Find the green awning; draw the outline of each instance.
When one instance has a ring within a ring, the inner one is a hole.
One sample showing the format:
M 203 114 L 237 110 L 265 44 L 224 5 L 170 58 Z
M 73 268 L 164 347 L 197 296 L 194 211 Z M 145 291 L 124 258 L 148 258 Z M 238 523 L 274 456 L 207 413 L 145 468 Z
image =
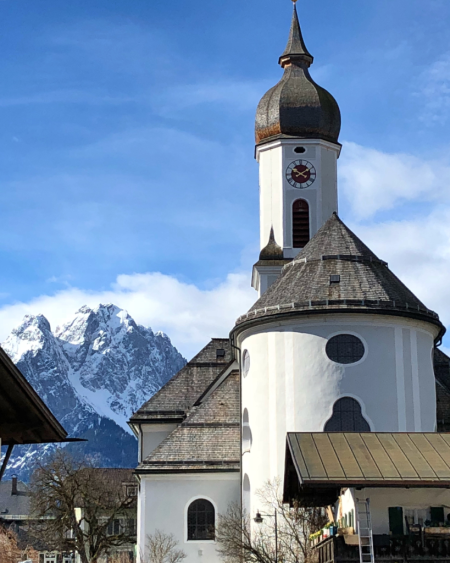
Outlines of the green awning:
M 335 496 L 337 491 L 343 487 L 450 487 L 450 433 L 288 433 L 287 441 L 284 491 L 285 500 L 309 496 Z

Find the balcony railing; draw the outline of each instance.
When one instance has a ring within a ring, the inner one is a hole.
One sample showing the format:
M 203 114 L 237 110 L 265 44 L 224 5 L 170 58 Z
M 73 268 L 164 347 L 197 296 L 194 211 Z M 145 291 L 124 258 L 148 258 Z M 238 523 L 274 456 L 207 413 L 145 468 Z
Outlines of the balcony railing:
M 422 538 L 418 535 L 394 537 L 386 535 L 374 535 L 374 554 L 376 562 L 400 562 L 415 561 L 425 563 L 439 562 L 444 563 L 450 563 L 450 533 L 448 536 L 436 537 L 431 536 Z M 359 560 L 359 547 L 346 544 L 342 536 L 333 536 L 321 542 L 315 548 L 317 563 L 352 563 Z

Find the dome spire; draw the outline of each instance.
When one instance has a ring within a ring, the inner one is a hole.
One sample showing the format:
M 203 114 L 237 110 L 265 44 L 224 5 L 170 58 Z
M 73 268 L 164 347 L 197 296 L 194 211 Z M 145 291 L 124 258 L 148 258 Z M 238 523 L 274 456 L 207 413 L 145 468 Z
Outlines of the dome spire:
M 285 71 L 280 81 L 263 96 L 258 105 L 255 123 L 255 139 L 257 145 L 270 139 L 285 137 L 291 138 L 320 139 L 337 144 L 341 125 L 340 111 L 336 101 L 331 94 L 314 82 L 309 73 L 309 68 L 313 61 L 313 57 L 306 48 L 302 35 L 295 3 L 288 42 L 284 52 L 278 60 Z
M 293 0 L 294 4 L 293 9 L 293 13 L 289 37 L 287 45 L 285 50 L 279 59 L 279 63 L 283 68 L 293 60 L 298 61 L 304 61 L 308 68 L 313 62 L 313 57 L 309 52 L 304 42 L 299 22 L 296 6 L 296 0 Z

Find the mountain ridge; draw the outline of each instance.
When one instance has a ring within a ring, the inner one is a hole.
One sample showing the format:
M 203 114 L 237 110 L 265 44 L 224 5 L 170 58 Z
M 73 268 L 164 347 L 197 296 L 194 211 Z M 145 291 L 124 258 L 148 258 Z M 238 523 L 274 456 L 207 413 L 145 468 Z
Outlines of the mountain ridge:
M 88 451 L 100 465 L 122 466 L 123 460 L 137 459 L 137 443 L 127 424 L 130 415 L 134 412 L 187 363 L 165 334 L 137 324 L 127 312 L 112 304 L 102 304 L 94 308 L 83 306 L 65 323 L 52 331 L 49 321 L 42 315 L 26 315 L 20 325 L 13 329 L 3 344 L 3 348 L 71 436 L 81 438 L 90 435 L 90 443 L 72 444 L 67 448 L 79 453 Z M 20 446 L 10 463 L 8 472 L 18 473 L 21 478 L 26 478 L 27 464 L 36 457 L 42 448 L 53 449 L 45 446 Z M 113 443 L 118 448 L 105 449 L 105 440 Z

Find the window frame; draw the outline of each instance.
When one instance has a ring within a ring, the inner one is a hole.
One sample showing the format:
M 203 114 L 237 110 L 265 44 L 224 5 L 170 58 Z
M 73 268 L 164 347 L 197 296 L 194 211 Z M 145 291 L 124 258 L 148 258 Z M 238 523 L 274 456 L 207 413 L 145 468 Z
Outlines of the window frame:
M 207 496 L 203 495 L 198 495 L 193 497 L 186 503 L 184 513 L 184 523 L 185 531 L 184 533 L 185 543 L 194 544 L 215 544 L 217 539 L 207 540 L 199 540 L 189 539 L 188 521 L 188 517 L 189 507 L 197 500 L 205 500 L 211 503 L 214 509 L 214 520 L 215 538 L 217 531 L 217 519 L 218 511 L 217 506 L 213 499 Z
M 365 338 L 360 334 L 350 330 L 341 330 L 330 334 L 325 337 L 325 341 L 323 347 L 323 353 L 327 361 L 337 366 L 347 368 L 351 368 L 359 365 L 366 360 L 369 351 L 369 347 Z M 349 335 L 353 336 L 357 338 L 363 343 L 364 349 L 364 353 L 360 360 L 352 363 L 340 363 L 333 360 L 328 356 L 326 349 L 328 343 L 333 337 L 342 335 Z M 360 402 L 355 396 L 354 398 Z
M 302 197 L 296 197 L 296 199 L 292 201 L 291 208 L 291 240 L 293 249 L 301 250 L 308 244 L 311 239 L 311 209 L 310 202 L 306 198 Z M 298 213 L 294 209 L 295 204 L 300 201 L 306 203 L 307 215 L 308 236 L 308 240 L 301 246 L 295 246 L 294 237 L 294 213 Z
M 246 378 L 249 374 L 251 366 L 251 357 L 248 349 L 245 349 L 242 354 L 242 374 L 243 378 Z

